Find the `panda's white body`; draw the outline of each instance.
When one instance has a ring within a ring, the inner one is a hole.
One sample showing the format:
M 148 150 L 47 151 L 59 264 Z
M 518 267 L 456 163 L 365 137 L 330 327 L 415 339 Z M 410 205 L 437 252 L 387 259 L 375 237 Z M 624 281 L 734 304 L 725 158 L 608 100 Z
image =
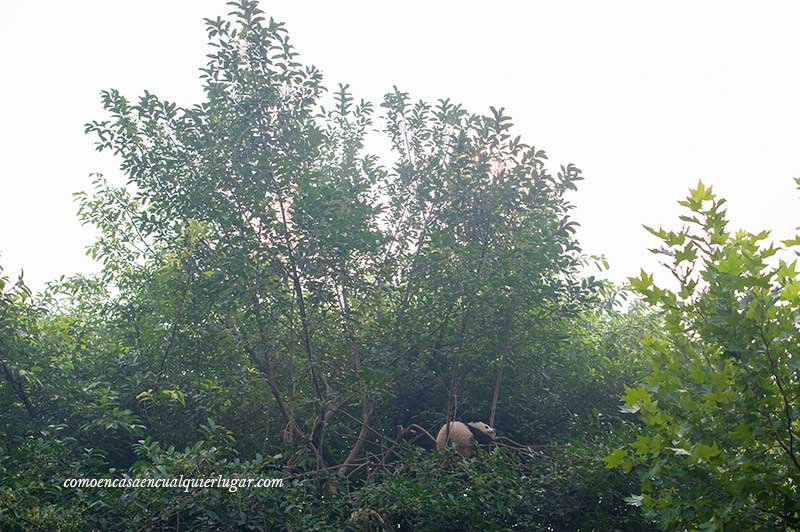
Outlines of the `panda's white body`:
M 480 443 L 486 443 L 496 438 L 496 430 L 482 422 L 471 422 L 466 424 L 458 421 L 450 422 L 449 441 L 455 445 L 458 453 L 465 457 L 472 456 L 474 449 L 473 445 L 476 440 Z M 441 428 L 436 437 L 436 449 L 442 449 L 446 447 L 448 437 L 446 423 Z

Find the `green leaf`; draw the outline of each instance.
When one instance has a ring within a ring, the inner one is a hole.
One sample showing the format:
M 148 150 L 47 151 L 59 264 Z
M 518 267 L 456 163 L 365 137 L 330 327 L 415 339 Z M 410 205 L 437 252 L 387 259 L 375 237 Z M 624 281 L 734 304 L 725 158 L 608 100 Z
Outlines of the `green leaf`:
M 628 406 L 641 405 L 651 402 L 651 396 L 644 386 L 634 387 L 625 386 L 625 393 L 622 397 L 622 399 Z
M 710 446 L 701 443 L 697 443 L 694 448 L 692 455 L 697 459 L 706 461 L 714 457 L 719 456 L 721 452 L 718 447 L 716 443 Z
M 627 458 L 628 451 L 624 449 L 617 449 L 602 459 L 607 463 L 606 467 L 610 469 L 619 467 L 622 463 L 623 459 Z

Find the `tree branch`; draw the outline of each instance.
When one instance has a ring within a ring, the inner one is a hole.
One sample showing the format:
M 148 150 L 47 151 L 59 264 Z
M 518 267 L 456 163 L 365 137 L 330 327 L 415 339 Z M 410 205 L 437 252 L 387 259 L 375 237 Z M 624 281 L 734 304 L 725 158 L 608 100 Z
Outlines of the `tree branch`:
M 14 377 L 12 372 L 6 364 L 5 358 L 0 359 L 0 368 L 6 380 L 14 389 L 17 396 L 24 406 L 31 418 L 37 417 L 36 412 L 21 382 L 17 381 Z

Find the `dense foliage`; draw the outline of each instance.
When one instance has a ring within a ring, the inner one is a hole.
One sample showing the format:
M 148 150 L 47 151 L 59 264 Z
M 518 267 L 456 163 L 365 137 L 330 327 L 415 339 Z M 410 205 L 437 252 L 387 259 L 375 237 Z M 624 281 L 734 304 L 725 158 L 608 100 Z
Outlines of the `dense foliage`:
M 117 155 L 123 180 L 95 176 L 93 191 L 76 194 L 80 219 L 98 232 L 89 253 L 104 265 L 99 275 L 62 278 L 37 295 L 0 274 L 0 415 L 0 523 L 7 530 L 180 530 L 617 530 L 797 527 L 797 321 L 800 286 L 793 264 L 767 262 L 778 249 L 759 246 L 765 235 L 728 234 L 720 201 L 701 185 L 685 203 L 692 212 L 682 232 L 652 231 L 664 241 L 681 286 L 675 292 L 654 287 L 649 275 L 631 282 L 645 299 L 621 305 L 627 293 L 584 273 L 603 261 L 580 252 L 568 197 L 582 177 L 572 164 L 549 170 L 545 153 L 515 137 L 502 108 L 479 116 L 447 100 L 418 103 L 395 87 L 378 107 L 354 99 L 346 85 L 328 95 L 318 69 L 301 64 L 283 25 L 265 18 L 254 1 L 240 0 L 227 18 L 206 20 L 211 51 L 202 72 L 205 100 L 185 108 L 146 93 L 134 103 L 113 89 L 101 93 L 106 118 L 86 124 L 99 149 Z M 180 477 L 283 478 L 283 489 L 64 488 L 66 478 L 175 478 Z M 452 419 L 488 421 L 503 438 L 466 460 L 449 449 L 434 452 L 428 433 Z M 369 135 L 382 134 L 391 150 L 380 158 L 365 149 Z
M 642 492 L 634 500 L 667 529 L 725 530 L 733 526 L 750 530 L 796 530 L 800 525 L 798 438 L 800 343 L 798 327 L 800 312 L 800 282 L 795 261 L 788 262 L 786 252 L 800 243 L 800 237 L 784 242 L 787 247 L 763 244 L 769 233 L 732 232 L 728 228 L 723 201 L 701 182 L 681 204 L 688 210 L 681 231 L 651 230 L 664 244 L 658 251 L 670 259 L 669 267 L 679 284 L 676 290 L 658 288 L 646 273 L 630 282 L 647 300 L 663 309 L 664 332 L 646 337 L 642 343 L 645 355 L 652 361 L 652 373 L 641 386 L 628 388 L 624 396 L 625 410 L 639 415 L 646 428 L 628 448 L 620 448 L 607 458 L 610 465 L 639 470 Z

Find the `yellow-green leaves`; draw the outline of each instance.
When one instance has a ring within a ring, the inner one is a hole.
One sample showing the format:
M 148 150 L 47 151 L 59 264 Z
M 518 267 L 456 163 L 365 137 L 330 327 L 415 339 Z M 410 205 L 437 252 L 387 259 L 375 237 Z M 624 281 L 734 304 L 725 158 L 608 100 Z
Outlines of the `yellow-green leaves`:
M 799 295 L 800 295 L 800 281 L 791 281 L 785 284 L 781 290 L 781 298 L 786 301 L 792 303 L 796 303 Z
M 698 181 L 696 188 L 690 190 L 689 198 L 693 201 L 706 201 L 714 199 L 714 195 L 711 186 L 707 187 L 704 185 L 702 181 Z

